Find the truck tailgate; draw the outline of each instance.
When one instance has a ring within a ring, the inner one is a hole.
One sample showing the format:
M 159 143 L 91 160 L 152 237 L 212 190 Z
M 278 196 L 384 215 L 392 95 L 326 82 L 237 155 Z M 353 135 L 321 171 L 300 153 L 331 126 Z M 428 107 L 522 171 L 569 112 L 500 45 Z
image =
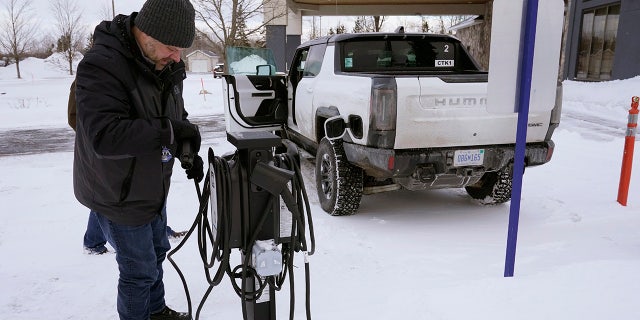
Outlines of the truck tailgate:
M 487 111 L 487 82 L 464 82 L 448 83 L 437 77 L 397 77 L 398 110 L 397 117 L 397 128 L 402 130 L 396 130 L 395 149 L 425 148 L 503 144 L 515 143 L 517 120 L 517 113 L 509 114 L 492 114 Z M 549 124 L 550 112 L 529 114 L 527 142 L 535 142 L 544 140 Z

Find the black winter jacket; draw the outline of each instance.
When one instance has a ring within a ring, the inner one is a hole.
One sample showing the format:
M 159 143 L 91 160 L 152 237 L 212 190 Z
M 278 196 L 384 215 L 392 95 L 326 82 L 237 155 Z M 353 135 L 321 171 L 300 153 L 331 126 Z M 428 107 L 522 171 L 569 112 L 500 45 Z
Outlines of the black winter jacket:
M 183 62 L 171 64 L 161 71 L 155 71 L 154 66 L 147 62 L 141 53 L 131 31 L 137 12 L 130 16 L 119 15 L 112 21 L 105 21 L 96 27 L 94 33 L 94 45 L 78 66 L 76 79 L 77 125 L 74 155 L 73 183 L 75 195 L 79 202 L 91 209 L 105 215 L 115 223 L 135 226 L 147 223 L 157 216 L 164 207 L 169 190 L 174 161 L 161 162 L 161 153 L 164 145 L 175 154 L 176 148 L 169 119 L 187 120 L 182 97 L 182 83 L 186 76 Z

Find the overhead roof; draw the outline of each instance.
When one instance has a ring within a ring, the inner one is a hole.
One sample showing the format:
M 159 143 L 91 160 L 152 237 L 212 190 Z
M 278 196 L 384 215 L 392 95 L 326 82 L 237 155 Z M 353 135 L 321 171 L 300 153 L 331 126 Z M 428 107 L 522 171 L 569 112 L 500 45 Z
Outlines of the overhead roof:
M 470 15 L 475 14 L 479 15 L 484 14 L 486 4 L 492 0 L 288 0 L 290 7 L 301 10 L 303 15 L 414 15 L 452 15 L 459 14 Z

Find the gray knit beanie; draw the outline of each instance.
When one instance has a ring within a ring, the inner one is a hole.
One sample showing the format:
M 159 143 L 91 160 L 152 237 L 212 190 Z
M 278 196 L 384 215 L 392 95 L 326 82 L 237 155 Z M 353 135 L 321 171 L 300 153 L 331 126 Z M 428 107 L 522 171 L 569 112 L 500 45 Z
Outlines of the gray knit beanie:
M 193 7 L 189 0 L 147 0 L 135 18 L 134 24 L 143 32 L 148 35 L 166 45 L 182 48 L 187 48 L 191 46 L 195 36 L 195 12 Z

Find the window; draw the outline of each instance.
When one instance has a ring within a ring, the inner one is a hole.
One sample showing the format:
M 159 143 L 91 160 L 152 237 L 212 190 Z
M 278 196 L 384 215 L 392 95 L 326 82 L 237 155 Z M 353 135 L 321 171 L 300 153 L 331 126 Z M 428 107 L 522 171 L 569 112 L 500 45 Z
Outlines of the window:
M 439 73 L 446 72 L 478 71 L 478 69 L 467 55 L 463 48 L 458 42 L 442 37 L 410 36 L 404 35 L 400 37 L 371 37 L 359 39 L 352 39 L 341 42 L 341 72 L 383 72 L 387 71 L 396 73 L 401 72 L 409 73 L 434 71 Z
M 319 45 L 315 45 L 310 47 L 305 64 L 303 76 L 306 77 L 313 77 L 317 76 L 321 69 L 322 62 L 326 46 L 324 43 Z
M 576 74 L 576 79 L 581 80 L 610 80 L 612 76 L 613 63 L 620 10 L 620 4 L 616 4 L 583 11 L 581 33 Z

